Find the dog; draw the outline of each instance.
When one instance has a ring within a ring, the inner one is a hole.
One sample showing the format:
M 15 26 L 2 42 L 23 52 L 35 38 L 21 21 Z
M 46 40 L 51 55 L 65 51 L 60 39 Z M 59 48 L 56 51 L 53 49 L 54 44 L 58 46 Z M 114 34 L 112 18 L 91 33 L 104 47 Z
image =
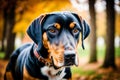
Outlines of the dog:
M 6 68 L 5 74 L 4 76 L 4 80 L 54 80 L 71 79 L 71 75 L 72 77 L 70 66 L 76 65 L 77 67 L 79 64 L 79 62 L 77 48 L 80 41 L 83 49 L 84 49 L 84 39 L 88 36 L 90 32 L 90 28 L 86 21 L 81 18 L 82 17 L 77 14 L 72 12 L 66 12 L 62 11 L 64 12 L 54 12 L 47 14 L 42 14 L 31 23 L 27 30 L 27 33 L 34 43 L 30 43 L 22 45 L 21 47 L 15 50 L 12 54 L 9 62 Z M 80 35 L 81 33 L 81 37 Z

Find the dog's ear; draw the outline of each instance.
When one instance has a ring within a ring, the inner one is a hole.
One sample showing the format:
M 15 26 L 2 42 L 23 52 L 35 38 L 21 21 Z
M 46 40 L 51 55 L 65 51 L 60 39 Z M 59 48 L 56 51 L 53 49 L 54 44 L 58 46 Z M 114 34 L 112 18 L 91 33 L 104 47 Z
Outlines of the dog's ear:
M 27 30 L 27 33 L 32 40 L 38 45 L 38 49 L 39 49 L 43 46 L 41 46 L 42 44 L 42 23 L 43 23 L 46 16 L 47 15 L 42 15 L 40 16 L 33 21 L 30 25 Z
M 82 17 L 75 13 L 72 13 L 78 20 L 82 30 L 81 34 L 82 32 L 82 40 L 81 38 L 82 42 L 82 47 L 84 50 L 84 39 L 86 39 L 86 36 L 87 38 L 90 32 L 90 28 L 88 24 L 87 24 L 85 20 L 82 19 Z
M 87 38 L 90 32 L 90 28 L 88 24 L 87 24 L 85 20 L 82 20 L 81 23 L 83 27 L 83 33 L 84 31 L 83 39 L 86 39 L 86 36 Z
M 82 47 L 84 50 L 84 41 L 83 40 L 86 39 L 86 36 L 87 38 L 90 33 L 90 28 L 88 24 L 87 24 L 85 20 L 81 20 L 81 24 L 83 28 L 82 36 Z

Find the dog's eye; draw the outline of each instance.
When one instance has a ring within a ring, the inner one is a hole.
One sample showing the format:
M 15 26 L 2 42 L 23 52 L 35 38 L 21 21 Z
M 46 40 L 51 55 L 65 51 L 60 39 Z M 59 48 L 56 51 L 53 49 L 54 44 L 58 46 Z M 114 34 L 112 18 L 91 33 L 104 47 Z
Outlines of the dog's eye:
M 48 30 L 52 33 L 55 33 L 57 31 L 54 29 L 50 29 Z
M 49 33 L 54 34 L 54 35 L 58 33 L 58 30 L 54 28 L 50 28 L 48 29 Z
M 78 33 L 79 31 L 77 28 L 73 29 L 72 33 L 73 32 L 74 33 Z

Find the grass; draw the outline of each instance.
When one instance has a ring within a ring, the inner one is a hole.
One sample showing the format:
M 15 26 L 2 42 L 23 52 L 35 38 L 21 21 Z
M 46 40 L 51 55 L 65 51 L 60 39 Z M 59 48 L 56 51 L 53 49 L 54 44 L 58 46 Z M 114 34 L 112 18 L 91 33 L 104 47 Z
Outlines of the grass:
M 116 57 L 120 57 L 120 47 L 116 47 L 118 48 L 115 48 Z
M 5 55 L 5 53 L 4 52 L 0 52 L 0 59 L 3 59 Z
M 96 73 L 94 70 L 83 70 L 82 68 L 72 67 L 72 73 L 74 74 L 78 74 L 82 76 L 83 75 L 88 76 L 92 75 Z

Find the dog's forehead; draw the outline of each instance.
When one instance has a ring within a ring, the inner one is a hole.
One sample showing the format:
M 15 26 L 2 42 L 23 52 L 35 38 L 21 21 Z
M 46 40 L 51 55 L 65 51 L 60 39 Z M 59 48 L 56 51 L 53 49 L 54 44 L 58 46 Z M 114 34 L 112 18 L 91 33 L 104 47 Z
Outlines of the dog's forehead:
M 71 24 L 69 23 L 76 22 L 78 23 L 78 21 L 75 17 L 75 16 L 70 13 L 64 14 L 66 13 L 55 13 L 53 14 L 49 14 L 49 15 L 46 19 L 43 25 L 47 28 L 48 25 L 57 23 L 61 25 L 59 26 L 69 26 Z

